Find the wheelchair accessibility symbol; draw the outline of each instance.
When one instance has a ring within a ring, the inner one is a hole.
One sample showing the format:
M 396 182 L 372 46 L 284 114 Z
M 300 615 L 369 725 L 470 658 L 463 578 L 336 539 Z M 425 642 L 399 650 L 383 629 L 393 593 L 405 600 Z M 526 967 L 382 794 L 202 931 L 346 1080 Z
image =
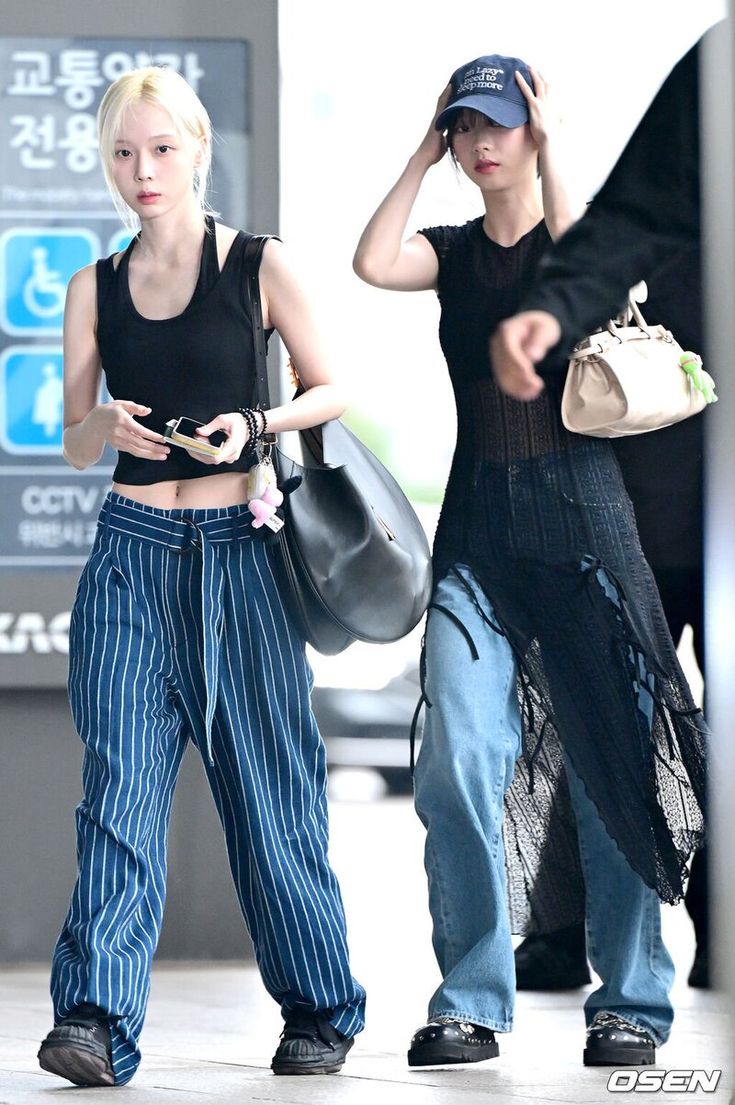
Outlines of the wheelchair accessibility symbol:
M 0 323 L 6 332 L 13 335 L 34 336 L 55 335 L 61 333 L 67 284 L 75 271 L 99 257 L 97 236 L 82 228 L 71 229 L 57 228 L 51 229 L 19 228 L 6 231 L 0 238 Z
M 60 454 L 62 449 L 63 411 L 62 353 L 59 348 L 37 345 L 8 347 L 0 357 L 0 442 L 7 453 L 17 454 Z
M 32 263 L 32 272 L 23 285 L 23 303 L 31 317 L 44 319 L 58 316 L 63 310 L 65 298 L 65 285 L 61 278 L 61 273 L 48 269 L 48 248 L 38 245 L 31 251 Z

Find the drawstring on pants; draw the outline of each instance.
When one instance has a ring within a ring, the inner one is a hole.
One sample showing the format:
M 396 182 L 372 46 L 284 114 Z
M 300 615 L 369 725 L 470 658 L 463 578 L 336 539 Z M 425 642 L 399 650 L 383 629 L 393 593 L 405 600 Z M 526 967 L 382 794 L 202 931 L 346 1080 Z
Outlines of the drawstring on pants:
M 122 496 L 111 496 L 104 502 L 101 514 L 101 524 L 106 538 L 111 531 L 165 548 L 182 556 L 201 555 L 202 634 L 203 664 L 206 692 L 204 741 L 209 764 L 214 765 L 212 737 L 212 727 L 217 702 L 224 615 L 222 604 L 225 576 L 214 546 L 252 538 L 250 511 L 243 510 L 236 514 L 226 514 L 196 521 L 187 513 L 173 512 L 163 517 L 160 512 L 147 511 L 141 504 L 128 503 Z

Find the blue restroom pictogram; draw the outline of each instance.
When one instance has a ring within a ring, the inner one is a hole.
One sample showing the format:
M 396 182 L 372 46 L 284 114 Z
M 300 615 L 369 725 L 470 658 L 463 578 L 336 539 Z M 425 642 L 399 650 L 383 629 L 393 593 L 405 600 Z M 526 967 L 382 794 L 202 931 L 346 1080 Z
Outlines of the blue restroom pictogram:
M 6 452 L 17 454 L 60 454 L 62 450 L 63 417 L 62 352 L 58 347 L 27 346 L 29 347 L 11 347 L 5 350 L 0 358 L 0 441 Z

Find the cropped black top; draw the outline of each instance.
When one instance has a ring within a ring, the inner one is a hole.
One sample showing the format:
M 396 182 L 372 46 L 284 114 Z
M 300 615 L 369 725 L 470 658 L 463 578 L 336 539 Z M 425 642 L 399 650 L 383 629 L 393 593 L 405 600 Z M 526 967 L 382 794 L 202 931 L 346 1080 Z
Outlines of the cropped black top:
M 244 289 L 243 253 L 250 236 L 239 231 L 220 272 L 213 220 L 208 219 L 198 280 L 192 299 L 180 316 L 155 321 L 142 316 L 133 304 L 128 284 L 128 264 L 137 239 L 132 241 L 115 270 L 112 257 L 97 262 L 97 341 L 108 390 L 113 398 L 130 400 L 151 407 L 151 413 L 137 421 L 161 434 L 168 419 L 186 416 L 205 423 L 217 415 L 252 404 L 255 376 L 252 330 Z M 113 481 L 133 485 L 146 485 L 168 480 L 199 478 L 229 470 L 246 471 L 250 464 L 246 453 L 230 464 L 214 466 L 201 463 L 181 448 L 172 447 L 166 461 L 147 460 L 120 451 Z

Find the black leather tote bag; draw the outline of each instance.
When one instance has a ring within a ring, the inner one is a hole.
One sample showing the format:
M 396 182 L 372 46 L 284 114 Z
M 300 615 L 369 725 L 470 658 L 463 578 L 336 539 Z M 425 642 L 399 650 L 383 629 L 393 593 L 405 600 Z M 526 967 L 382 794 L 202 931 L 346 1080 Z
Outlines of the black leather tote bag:
M 398 483 L 372 452 L 338 419 L 291 435 L 299 439 L 300 459 L 292 459 L 277 444 L 272 455 L 280 480 L 299 475 L 302 484 L 284 500 L 285 524 L 276 538 L 293 604 L 305 638 L 319 653 L 338 654 L 356 640 L 381 643 L 397 640 L 414 628 L 427 608 L 432 588 L 431 555 L 424 529 Z M 267 236 L 254 236 L 245 251 L 246 285 L 256 353 L 256 400 L 265 408 L 270 407 L 265 345 L 258 277 L 260 259 Z

